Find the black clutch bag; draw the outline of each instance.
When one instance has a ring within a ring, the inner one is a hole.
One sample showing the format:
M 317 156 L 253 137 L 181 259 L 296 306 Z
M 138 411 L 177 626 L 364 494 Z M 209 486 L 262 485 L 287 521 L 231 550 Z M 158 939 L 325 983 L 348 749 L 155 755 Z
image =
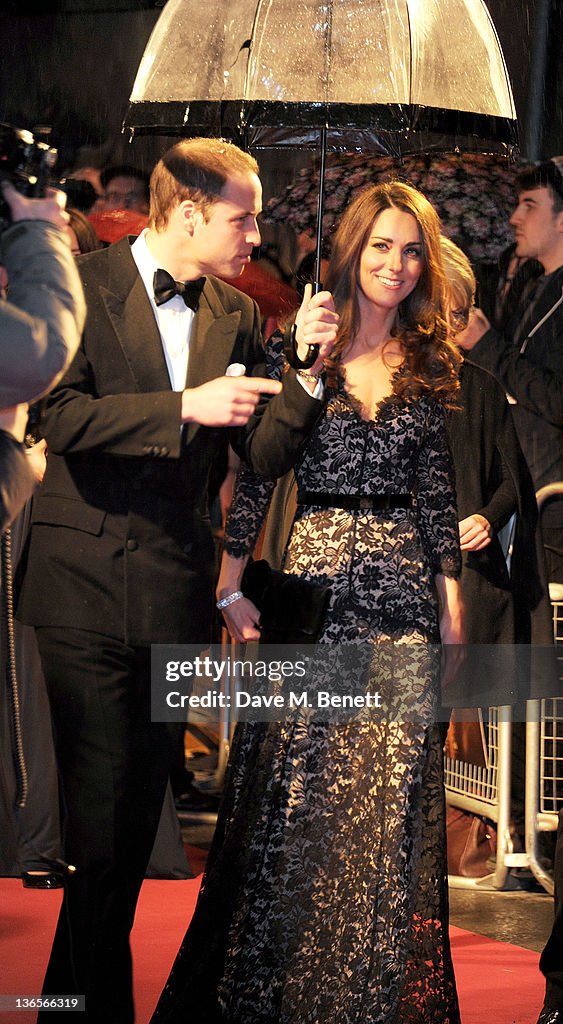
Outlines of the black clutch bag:
M 316 583 L 300 576 L 273 569 L 265 559 L 248 562 L 241 583 L 241 591 L 260 611 L 261 644 L 292 644 L 297 646 L 316 643 L 323 627 L 331 592 L 327 585 Z

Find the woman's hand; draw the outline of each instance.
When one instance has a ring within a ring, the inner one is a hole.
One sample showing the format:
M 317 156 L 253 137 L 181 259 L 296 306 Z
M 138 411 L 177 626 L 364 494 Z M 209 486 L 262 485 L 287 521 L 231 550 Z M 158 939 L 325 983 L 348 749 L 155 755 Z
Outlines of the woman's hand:
M 436 582 L 440 603 L 440 616 L 439 625 L 442 648 L 442 688 L 446 688 L 454 679 L 461 664 L 465 657 L 464 646 L 463 606 L 459 581 L 440 575 L 436 575 Z
M 259 640 L 260 636 L 259 626 L 260 618 L 260 612 L 248 598 L 241 597 L 221 610 L 228 632 L 233 639 L 241 643 Z M 238 558 L 224 551 L 222 557 L 220 570 L 216 593 L 217 600 L 221 600 L 239 591 L 244 569 L 248 560 L 248 556 Z
M 306 357 L 309 345 L 315 344 L 319 346 L 319 354 L 317 359 L 307 372 L 313 375 L 318 375 L 322 371 L 324 359 L 329 355 L 336 340 L 339 319 L 331 293 L 327 291 L 321 291 L 313 296 L 311 284 L 306 284 L 302 304 L 296 316 L 296 338 L 298 355 L 302 360 Z
M 221 611 L 228 631 L 232 639 L 242 643 L 260 640 L 260 634 L 259 626 L 260 618 L 260 612 L 249 599 L 242 597 Z
M 462 551 L 479 551 L 490 543 L 492 536 L 492 526 L 484 516 L 476 513 L 459 522 L 460 545 Z

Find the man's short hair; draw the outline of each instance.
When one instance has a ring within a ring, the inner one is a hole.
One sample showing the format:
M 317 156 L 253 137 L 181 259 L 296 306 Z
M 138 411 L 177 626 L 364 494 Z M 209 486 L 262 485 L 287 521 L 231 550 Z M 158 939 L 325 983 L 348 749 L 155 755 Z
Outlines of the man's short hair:
M 554 157 L 546 161 L 525 168 L 517 175 L 517 187 L 519 192 L 532 190 L 543 187 L 548 188 L 552 197 L 554 214 L 558 214 L 563 211 L 563 157 Z
M 149 224 L 158 231 L 165 228 L 173 209 L 182 202 L 189 199 L 196 203 L 207 221 L 210 207 L 217 202 L 229 178 L 246 178 L 260 171 L 255 159 L 235 145 L 223 139 L 193 138 L 180 141 L 165 153 L 153 170 L 150 182 L 150 203 Z

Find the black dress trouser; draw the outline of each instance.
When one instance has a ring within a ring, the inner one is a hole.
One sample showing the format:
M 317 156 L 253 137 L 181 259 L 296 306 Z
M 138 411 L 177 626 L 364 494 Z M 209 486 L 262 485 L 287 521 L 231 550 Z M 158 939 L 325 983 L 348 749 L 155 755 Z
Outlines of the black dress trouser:
M 117 640 L 86 631 L 74 629 L 37 628 L 37 637 L 51 708 L 63 811 L 63 858 L 78 869 L 67 883 L 43 990 L 43 994 L 86 996 L 86 1015 L 80 1015 L 82 1024 L 131 1024 L 134 1020 L 131 958 L 129 940 L 137 900 L 158 826 L 177 726 L 150 722 L 150 648 L 131 648 Z M 46 1010 L 37 1020 L 53 1024 L 60 1018 L 68 1023 L 68 1015 Z

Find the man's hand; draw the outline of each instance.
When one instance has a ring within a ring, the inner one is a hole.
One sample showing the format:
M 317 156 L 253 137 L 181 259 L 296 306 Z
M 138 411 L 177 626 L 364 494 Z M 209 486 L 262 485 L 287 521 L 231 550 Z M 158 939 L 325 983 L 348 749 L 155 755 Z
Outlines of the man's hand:
M 322 371 L 324 359 L 330 354 L 336 340 L 339 320 L 331 293 L 327 291 L 322 291 L 313 296 L 311 284 L 306 284 L 302 304 L 296 316 L 296 336 L 298 356 L 302 359 L 306 357 L 308 345 L 314 344 L 319 345 L 319 355 L 315 363 L 306 371 L 314 376 Z
M 52 188 L 47 189 L 45 198 L 28 198 L 17 191 L 10 181 L 2 180 L 0 185 L 4 198 L 10 209 L 12 220 L 14 222 L 25 220 L 38 220 L 47 221 L 59 228 L 64 229 L 69 222 L 69 216 L 65 209 L 66 199 L 65 193 Z
M 181 419 L 183 423 L 195 422 L 201 425 L 215 427 L 244 426 L 253 414 L 261 394 L 278 394 L 282 389 L 281 383 L 267 378 L 249 377 L 232 377 L 222 376 L 193 389 L 186 389 L 182 396 Z
M 46 471 L 47 463 L 46 452 L 47 454 L 47 443 L 45 439 L 41 439 L 30 447 L 26 449 L 26 455 L 28 462 L 38 485 L 42 483 Z
M 471 350 L 490 328 L 490 323 L 484 313 L 479 309 L 474 307 L 470 311 L 469 319 L 467 327 L 462 331 L 455 334 L 455 341 L 458 346 L 464 350 Z
M 462 551 L 479 551 L 490 543 L 492 534 L 492 529 L 491 525 L 485 517 L 479 514 L 474 514 L 459 522 L 460 546 Z
M 12 435 L 16 441 L 22 443 L 24 439 L 26 431 L 28 416 L 28 404 L 20 404 L 0 410 L 0 429 Z

